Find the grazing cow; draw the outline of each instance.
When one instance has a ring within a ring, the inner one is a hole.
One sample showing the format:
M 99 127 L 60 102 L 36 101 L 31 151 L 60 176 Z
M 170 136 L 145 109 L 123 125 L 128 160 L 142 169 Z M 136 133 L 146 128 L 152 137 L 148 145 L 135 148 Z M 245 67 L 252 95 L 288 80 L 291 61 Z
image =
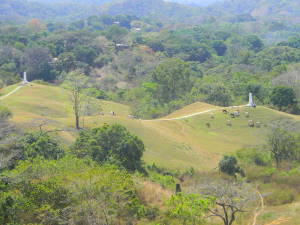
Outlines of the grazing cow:
M 224 109 L 221 111 L 225 114 L 227 114 L 229 112 L 225 109 Z
M 240 115 L 240 111 L 238 110 L 234 112 L 234 116 L 237 117 L 241 116 Z
M 135 119 L 136 117 L 132 115 L 128 115 L 128 118 L 131 119 Z
M 249 128 L 250 127 L 254 127 L 254 125 L 255 125 L 253 120 L 249 120 L 248 123 Z

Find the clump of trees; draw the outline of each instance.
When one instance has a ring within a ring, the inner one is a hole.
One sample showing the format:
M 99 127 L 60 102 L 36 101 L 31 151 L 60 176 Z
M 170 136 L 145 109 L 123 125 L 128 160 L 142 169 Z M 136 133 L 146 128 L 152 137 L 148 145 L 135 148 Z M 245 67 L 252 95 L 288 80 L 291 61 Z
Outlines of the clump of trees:
M 113 163 L 118 165 L 123 168 L 127 169 L 129 171 L 142 171 L 143 165 L 142 159 L 143 153 L 145 149 L 143 142 L 136 136 L 132 134 L 124 127 L 120 125 L 107 125 L 107 124 L 102 127 L 89 130 L 81 131 L 78 138 L 72 147 L 74 154 L 80 158 L 90 157 L 91 158 L 100 164 L 105 163 Z

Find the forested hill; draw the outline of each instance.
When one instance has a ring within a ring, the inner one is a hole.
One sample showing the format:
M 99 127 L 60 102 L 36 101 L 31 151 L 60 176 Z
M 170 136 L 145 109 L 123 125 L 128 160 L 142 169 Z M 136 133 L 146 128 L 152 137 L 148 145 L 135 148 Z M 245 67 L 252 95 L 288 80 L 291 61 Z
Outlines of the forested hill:
M 76 19 L 80 19 L 85 18 L 100 11 L 100 7 L 90 4 L 83 4 L 68 2 L 63 1 L 50 3 L 50 1 L 45 2 L 41 1 L 37 1 L 19 0 L 0 0 L 0 21 L 21 22 L 25 22 L 30 19 L 35 18 L 41 19 L 47 21 L 62 21 Z
M 127 1 L 122 1 L 118 3 L 112 4 L 103 11 L 107 14 L 114 15 L 122 14 L 133 15 L 140 17 L 151 17 L 152 19 L 156 19 L 161 20 L 161 22 L 173 20 L 171 21 L 178 21 L 182 22 L 182 20 L 187 21 L 192 18 L 196 17 L 199 13 L 203 11 L 201 8 L 185 6 L 180 4 L 168 2 L 161 0 L 125 0 Z
M 248 14 L 248 17 L 252 17 L 257 20 L 268 21 L 280 20 L 289 22 L 300 23 L 300 1 L 296 0 L 236 0 L 225 0 L 214 5 L 210 7 L 210 11 L 217 11 L 219 16 L 221 13 L 224 17 L 225 15 L 229 17 L 235 15 L 244 16 L 244 19 Z
M 199 13 L 198 9 L 185 6 L 176 3 L 166 2 L 162 0 L 90 0 L 86 1 L 80 0 L 68 0 L 66 1 L 56 0 L 0 0 L 0 21 L 8 21 L 23 22 L 35 18 L 41 19 L 47 21 L 70 21 L 86 18 L 93 15 L 106 14 L 110 14 L 115 15 L 120 14 L 124 15 L 126 14 L 144 17 L 149 17 L 153 19 L 165 20 L 176 19 L 180 20 L 184 18 L 188 18 L 196 15 Z
M 296 23 L 300 22 L 300 1 L 296 0 L 287 0 L 283 1 L 275 0 L 219 0 L 190 0 L 186 1 L 178 0 L 89 0 L 85 1 L 81 0 L 69 0 L 65 1 L 57 0 L 1 0 L 0 5 L 0 21 L 6 21 L 25 22 L 33 18 L 42 19 L 48 21 L 71 21 L 86 18 L 92 15 L 108 14 L 113 15 L 124 14 L 131 15 L 158 20 L 161 22 L 183 22 L 187 24 L 199 24 L 205 21 L 228 22 L 279 21 L 289 23 L 291 22 Z
M 193 6 L 208 6 L 217 2 L 224 1 L 222 0 L 166 0 L 166 1 L 179 3 L 182 4 Z

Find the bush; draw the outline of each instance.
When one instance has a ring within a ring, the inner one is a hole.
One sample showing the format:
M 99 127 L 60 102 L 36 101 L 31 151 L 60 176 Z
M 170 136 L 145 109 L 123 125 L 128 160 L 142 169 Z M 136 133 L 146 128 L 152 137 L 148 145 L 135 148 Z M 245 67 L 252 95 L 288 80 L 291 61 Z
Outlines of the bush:
M 35 133 L 30 133 L 26 135 L 25 136 L 22 142 L 23 148 L 23 155 L 25 159 L 30 158 L 34 158 L 40 156 L 41 156 L 46 159 L 57 159 L 62 158 L 65 154 L 64 150 L 61 148 L 58 142 L 47 134 Z
M 12 115 L 11 111 L 7 108 L 3 106 L 0 105 L 0 122 L 5 121 L 12 116 Z
M 219 163 L 219 170 L 224 173 L 229 175 L 230 176 L 236 176 L 236 174 L 240 174 L 240 175 L 244 176 L 244 172 L 237 164 L 237 159 L 233 156 L 224 156 L 220 162 Z
M 292 203 L 295 199 L 295 193 L 287 188 L 282 188 L 274 191 L 269 195 L 265 197 L 265 200 L 268 205 L 276 206 L 286 204 Z
M 253 164 L 259 166 L 265 166 L 270 165 L 271 161 L 269 154 L 264 151 L 257 149 L 242 149 L 238 151 L 237 154 L 238 159 L 239 159 L 248 164 Z
M 276 173 L 276 169 L 272 167 L 259 167 L 255 166 L 247 169 L 247 178 L 250 180 L 254 181 L 259 180 L 263 182 L 263 183 L 267 183 L 271 182 L 272 178 L 272 176 Z

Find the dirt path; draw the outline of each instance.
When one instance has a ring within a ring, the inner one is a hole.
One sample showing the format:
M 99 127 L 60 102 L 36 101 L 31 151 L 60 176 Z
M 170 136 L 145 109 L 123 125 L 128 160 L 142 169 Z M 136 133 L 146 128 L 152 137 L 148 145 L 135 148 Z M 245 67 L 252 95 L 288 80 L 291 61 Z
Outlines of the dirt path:
M 276 220 L 270 223 L 264 225 L 282 225 L 280 224 L 289 222 L 289 218 L 281 217 Z
M 142 120 L 145 121 L 151 122 L 156 121 L 169 121 L 180 120 L 196 116 L 203 114 L 209 113 L 212 112 L 218 111 L 221 109 L 209 109 L 211 110 L 207 110 L 191 114 L 186 115 L 184 116 L 172 118 L 168 118 L 164 119 L 165 118 L 160 119 L 150 120 Z M 236 108 L 240 108 L 248 106 L 246 105 L 242 105 L 240 106 L 236 106 L 224 107 L 224 109 Z
M 257 217 L 263 212 L 264 208 L 264 200 L 262 195 L 257 189 L 257 192 L 260 198 L 261 202 L 260 206 L 257 207 L 255 211 L 252 225 L 256 225 L 257 221 Z
M 2 100 L 17 92 L 17 91 L 23 87 L 24 86 L 19 86 L 12 91 L 5 95 L 0 97 L 0 100 Z

